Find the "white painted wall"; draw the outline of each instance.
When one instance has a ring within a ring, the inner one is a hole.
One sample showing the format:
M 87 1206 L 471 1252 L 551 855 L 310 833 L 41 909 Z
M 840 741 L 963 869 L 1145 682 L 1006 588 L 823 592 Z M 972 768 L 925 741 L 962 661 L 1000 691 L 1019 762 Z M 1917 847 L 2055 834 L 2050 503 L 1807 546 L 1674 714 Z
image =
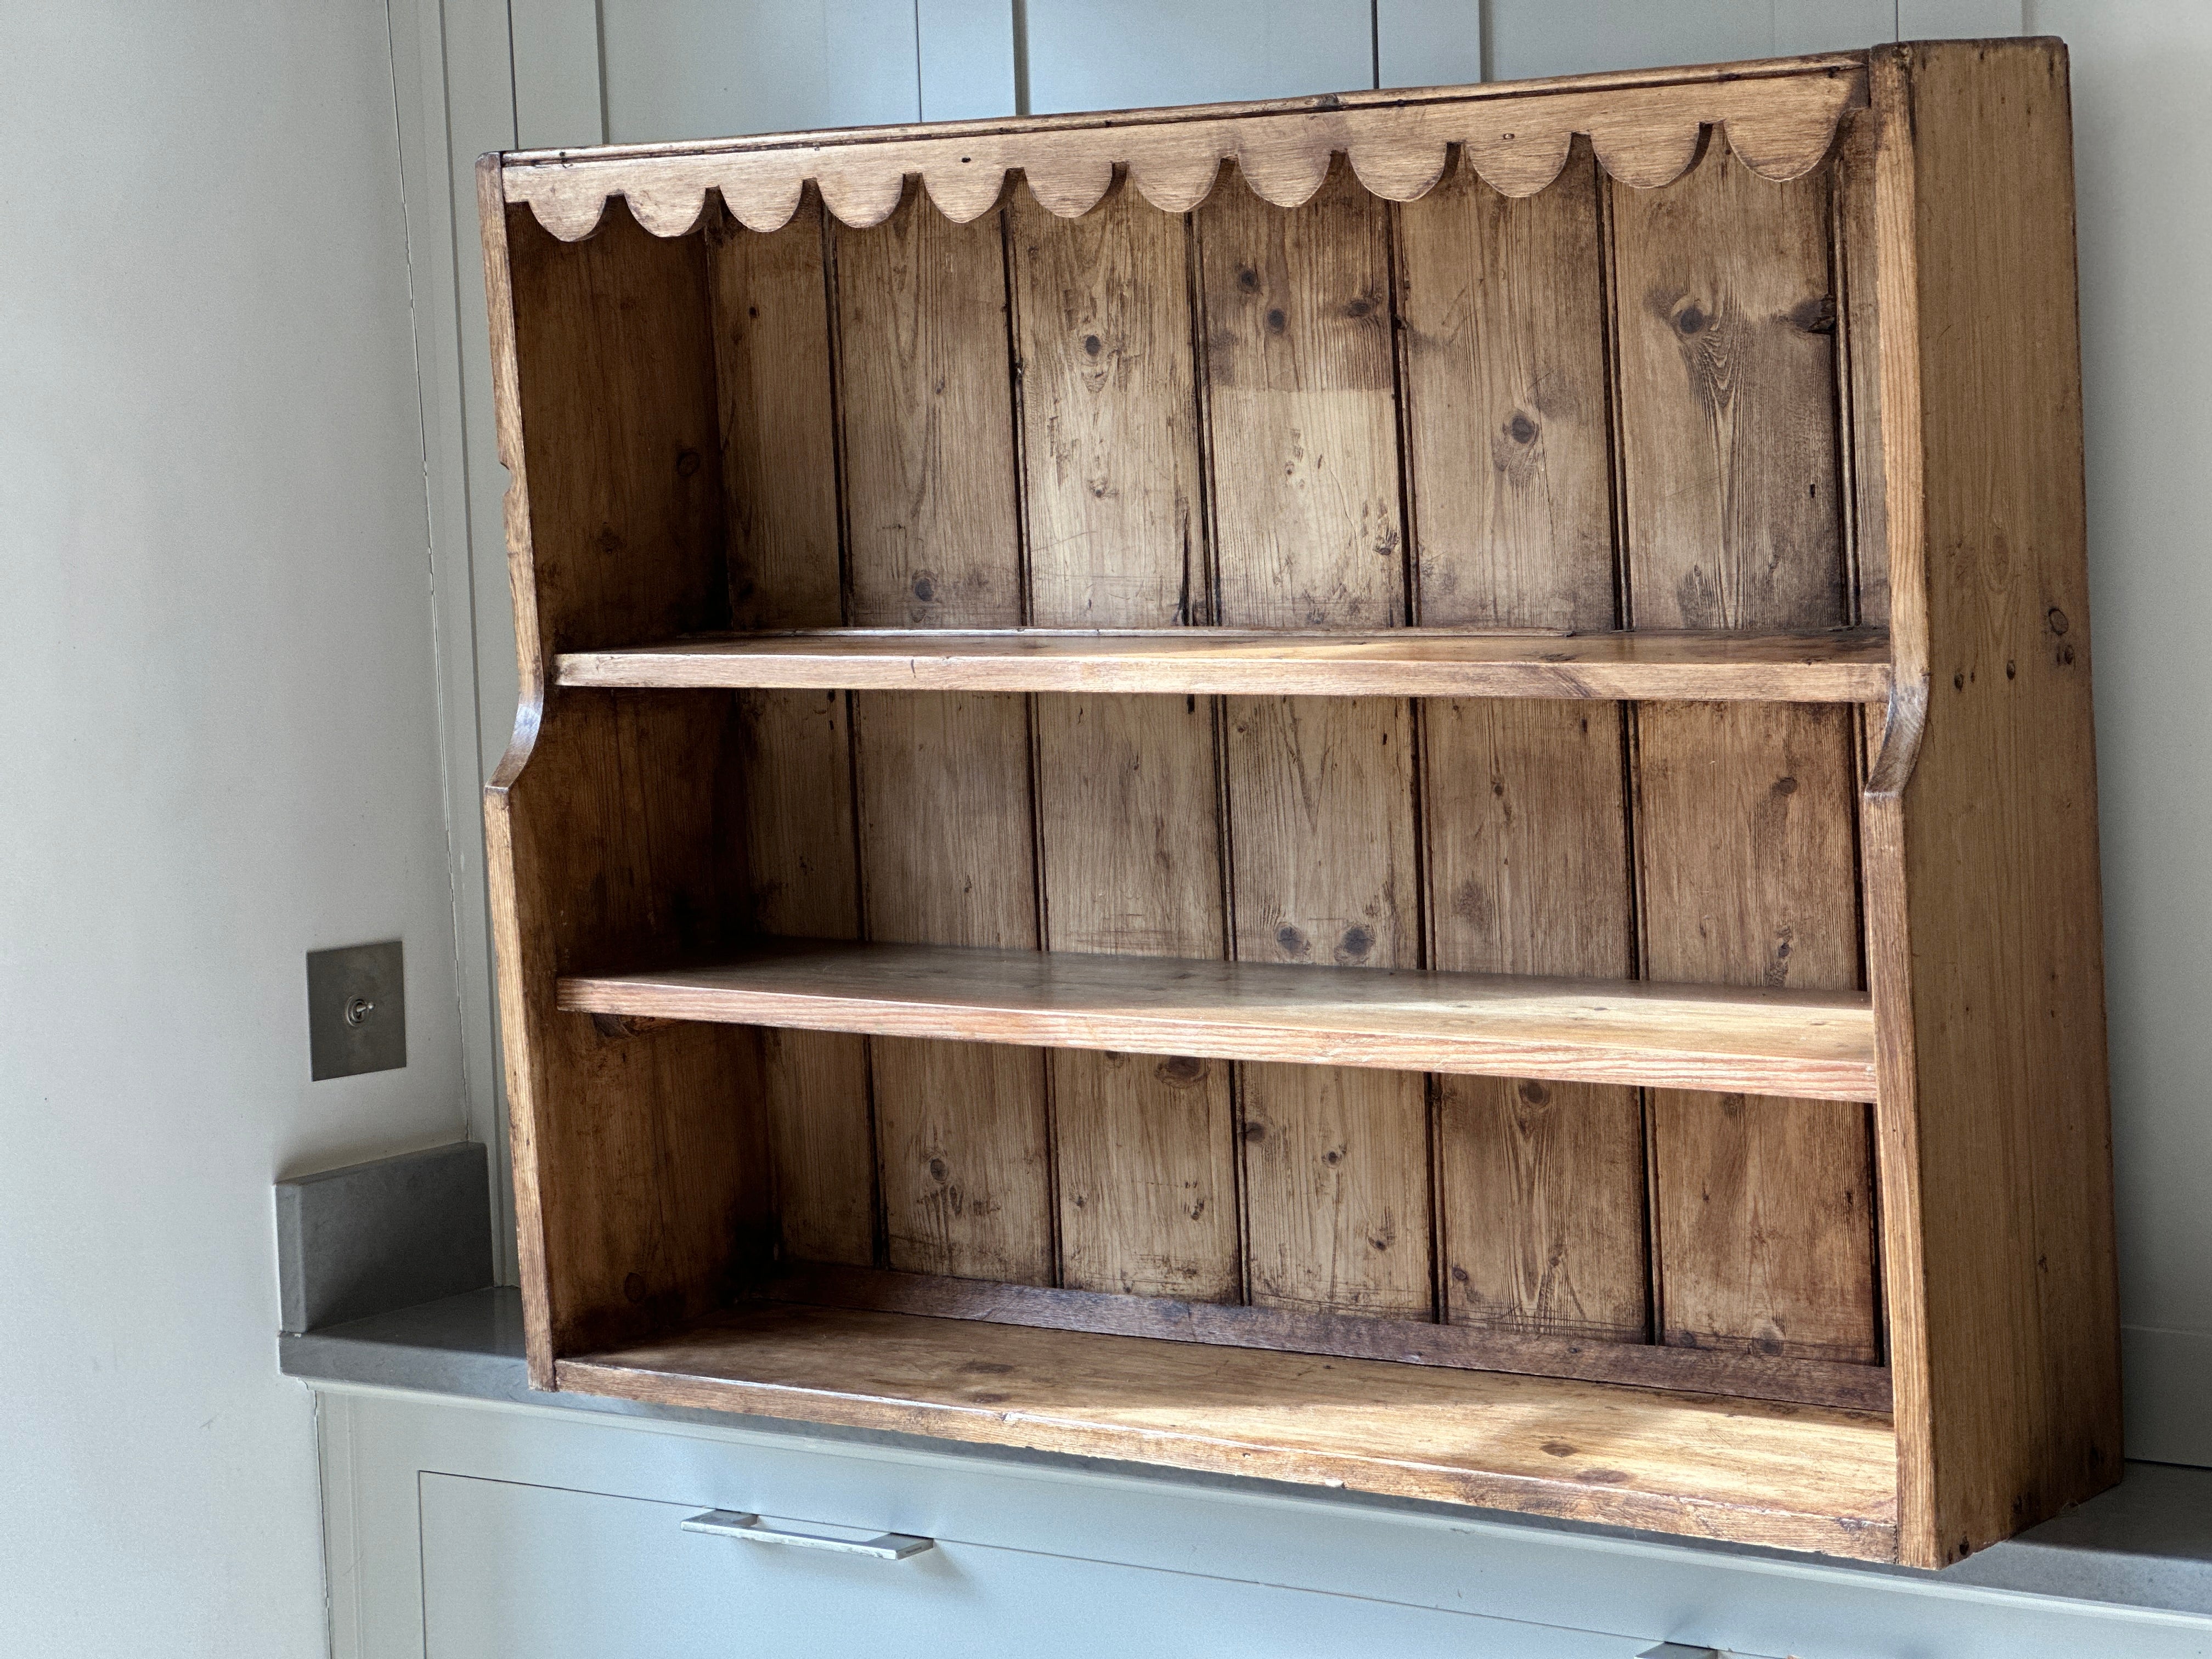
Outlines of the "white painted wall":
M 391 61 L 382 0 L 185 6 L 15 0 L 0 20 L 0 698 L 9 732 L 0 805 L 0 1653 L 25 1656 L 300 1656 L 322 1651 L 324 1614 L 312 1406 L 277 1373 L 271 1182 L 278 1174 L 453 1139 L 465 1126 L 422 477 Z M 309 1083 L 302 952 L 395 935 L 407 945 L 410 1064 L 404 1072 Z

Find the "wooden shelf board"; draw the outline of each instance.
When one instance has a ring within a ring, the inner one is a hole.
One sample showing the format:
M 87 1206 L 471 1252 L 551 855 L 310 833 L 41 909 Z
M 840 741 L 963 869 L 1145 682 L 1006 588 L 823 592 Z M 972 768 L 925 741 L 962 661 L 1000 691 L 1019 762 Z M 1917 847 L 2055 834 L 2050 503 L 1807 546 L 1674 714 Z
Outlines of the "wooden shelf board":
M 1887 1417 L 1650 1389 L 955 1321 L 900 1313 L 755 1304 L 656 1341 L 556 1362 L 556 1386 L 573 1392 L 1317 1484 L 1877 1560 L 1895 1559 L 1895 1439 Z
M 1743 1351 L 1509 1334 L 1463 1324 L 1091 1291 L 814 1262 L 789 1262 L 760 1291 L 769 1300 L 833 1308 L 857 1309 L 1220 1346 L 1589 1381 L 1887 1413 L 1893 1402 L 1888 1370 L 1872 1364 L 1782 1358 Z
M 1892 678 L 1886 631 L 1851 629 L 1811 634 L 1480 632 L 1409 629 L 1364 633 L 1182 628 L 1109 631 L 829 629 L 692 638 L 661 645 L 560 655 L 556 666 L 561 684 L 578 687 L 1146 692 L 1186 695 L 1320 695 L 1836 702 L 1885 699 Z
M 764 942 L 757 951 L 723 963 L 559 980 L 557 1006 L 569 1012 L 1077 1048 L 1595 1082 L 1855 1101 L 1875 1098 L 1875 1034 L 1869 999 L 1862 994 L 1784 992 L 1597 981 L 931 946 L 796 940 Z

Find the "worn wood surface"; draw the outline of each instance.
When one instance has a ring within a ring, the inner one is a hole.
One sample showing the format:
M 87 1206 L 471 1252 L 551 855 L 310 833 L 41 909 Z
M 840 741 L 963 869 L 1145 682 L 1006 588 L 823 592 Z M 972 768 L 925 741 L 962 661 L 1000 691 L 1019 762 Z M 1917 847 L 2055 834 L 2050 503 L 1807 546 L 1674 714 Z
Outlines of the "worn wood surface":
M 1680 632 L 1464 631 L 1440 627 L 1376 632 L 1164 627 L 1106 630 L 1034 629 L 1000 630 L 818 629 L 697 639 L 614 651 L 564 653 L 556 663 L 561 684 L 596 687 L 876 689 L 1153 693 L 1176 696 L 1325 694 L 1352 696 L 1833 702 L 1882 701 L 1889 690 L 1887 637 L 1879 630 L 1841 629 L 1786 635 Z M 1452 614 L 1449 603 L 1423 592 L 1423 615 Z
M 2112 1477 L 2118 1450 L 2063 49 L 2024 42 L 1452 92 L 494 159 L 480 173 L 524 708 L 486 807 L 534 1381 L 1322 1480 L 1939 1565 L 2082 1498 Z M 1798 1405 L 1624 1430 L 1600 1465 L 1490 1452 L 1585 1385 L 1456 1371 L 1456 1361 L 1798 1395 Z M 748 1335 L 602 1368 L 574 1356 L 682 1328 L 760 1283 L 775 1249 L 885 1309 L 749 1315 Z M 1893 1382 L 1897 1437 L 1826 1444 L 1803 1397 L 1870 1401 Z
M 1341 166 L 1309 203 L 1285 212 L 1270 206 L 1237 180 L 1225 179 L 1197 217 L 1221 619 L 1230 626 L 1391 628 L 1407 621 L 1396 443 L 1388 215 Z M 1232 946 L 1238 961 L 1411 968 L 1421 963 L 1411 710 L 1397 699 L 1238 698 L 1224 707 L 1224 810 L 1231 848 Z M 1260 1304 L 1428 1316 L 1434 1304 L 1425 1088 L 1420 1078 L 1277 1066 L 1245 1073 L 1241 1097 L 1248 1296 Z
M 720 438 L 729 602 L 733 622 L 745 628 L 835 627 L 843 620 L 836 443 L 823 229 L 817 204 L 811 201 L 775 235 L 750 234 L 717 216 L 707 235 Z M 848 699 L 835 691 L 749 690 L 737 699 L 744 861 L 751 888 L 750 927 L 774 934 L 855 939 L 860 925 Z M 766 1030 L 761 1034 L 764 1092 L 781 1248 L 808 1259 L 866 1265 L 875 1260 L 876 1188 L 866 1046 L 859 1039 L 832 1034 Z
M 1823 174 L 1776 186 L 1733 167 L 1717 143 L 1689 175 L 1664 191 L 1611 193 L 1629 620 L 1637 626 L 1760 629 L 1832 626 L 1846 616 L 1828 180 Z M 1841 710 L 1642 704 L 1636 715 L 1637 811 L 1644 968 L 1652 977 L 1841 990 L 1860 983 L 1850 723 Z M 1652 1166 L 1660 1329 L 1665 1340 L 1830 1358 L 1877 1357 L 1871 1170 L 1865 1112 L 1837 1104 L 1776 1115 L 1717 1096 L 1660 1097 L 1652 1102 Z
M 1507 198 L 1461 167 L 1443 187 L 1400 210 L 1398 258 L 1415 617 L 1420 623 L 1608 630 L 1617 623 L 1598 168 L 1582 146 L 1550 190 L 1522 200 Z M 1633 968 L 1620 712 L 1617 706 L 1472 699 L 1517 684 L 1503 674 L 1419 706 L 1425 863 L 1432 965 L 1450 969 L 1624 976 Z M 1436 1083 L 1438 1245 L 1444 1317 L 1492 1330 L 1644 1342 L 1649 1329 L 1641 1108 L 1633 1091 L 1528 1079 L 1443 1077 Z M 1619 639 L 1626 655 L 1677 648 L 1627 633 L 1582 634 L 1567 649 Z M 1706 635 L 1692 647 L 1701 655 L 1725 635 Z
M 1843 111 L 1865 100 L 1865 54 L 1851 53 L 1766 63 L 1570 77 L 1552 82 L 1328 95 L 1264 103 L 947 124 L 576 151 L 524 152 L 506 159 L 506 191 L 564 240 L 588 236 L 614 193 L 659 234 L 682 235 L 697 224 L 712 189 L 745 226 L 771 231 L 788 221 L 811 180 L 833 215 L 853 227 L 878 224 L 896 210 L 907 179 L 919 175 L 933 203 L 957 222 L 989 213 L 1014 168 L 1047 210 L 1073 217 L 1093 209 L 1109 187 L 1118 162 L 1154 207 L 1181 214 L 1203 200 L 1228 160 L 1262 199 L 1292 207 L 1312 197 L 1336 155 L 1346 155 L 1369 191 L 1390 200 L 1413 200 L 1435 185 L 1454 143 L 1492 186 L 1516 197 L 1542 190 L 1559 172 L 1575 134 L 1588 134 L 1601 165 L 1623 182 L 1646 188 L 1675 178 L 1696 154 L 1702 127 L 1725 125 L 1735 148 L 1765 178 L 1791 179 L 1824 159 Z
M 1010 627 L 1023 621 L 1003 250 L 997 219 L 953 227 L 916 196 L 884 225 L 835 234 L 841 446 L 846 477 L 851 621 L 864 626 Z M 1013 696 L 865 692 L 853 699 L 864 933 L 872 939 L 1036 949 L 1038 943 L 1027 704 Z M 873 1044 L 872 1072 L 888 1261 L 893 1267 L 1051 1283 L 1054 1271 L 1044 1064 L 1038 1054 L 1000 1047 L 903 1041 Z
M 514 745 L 486 791 L 486 830 L 514 1149 L 528 1355 L 534 1381 L 550 1386 L 556 1352 L 646 1333 L 704 1310 L 725 1294 L 732 1259 L 761 1244 L 769 1198 L 753 1034 L 684 1026 L 612 1033 L 553 1009 L 553 979 L 583 959 L 638 963 L 726 938 L 746 899 L 744 866 L 716 845 L 735 771 L 730 700 L 688 695 L 547 691 L 544 654 L 727 617 L 718 575 L 722 525 L 705 263 L 701 246 L 655 240 L 617 215 L 585 249 L 559 247 L 524 214 L 507 216 L 489 168 L 483 175 L 491 307 L 514 350 L 497 358 L 499 445 L 515 481 L 507 507 L 525 700 Z M 536 488 L 525 494 L 526 453 L 537 466 Z
M 1875 1367 L 1790 1360 L 1650 1344 L 1507 1334 L 1466 1325 L 1298 1312 L 1275 1308 L 1054 1289 L 831 1266 L 799 1266 L 760 1287 L 759 1294 L 771 1300 L 1180 1341 L 1601 1382 L 1886 1413 L 1891 1405 L 1888 1374 Z
M 1886 1027 L 1880 1114 L 1890 1316 L 1898 1362 L 1904 1559 L 1939 1565 L 2079 1502 L 2118 1480 L 2121 1423 L 2096 826 L 2067 66 L 2063 46 L 2048 40 L 1912 46 L 1880 56 L 1887 104 L 1880 207 L 1885 292 L 1909 291 L 1914 303 L 1884 317 L 1885 411 L 1911 410 L 1888 423 L 1890 552 L 1899 584 L 1893 607 L 1930 672 L 1916 764 L 1877 774 L 1865 814 L 1873 987 Z
M 1863 1099 L 1873 1081 L 1873 1029 L 1865 995 L 1502 975 L 819 941 L 776 941 L 718 964 L 570 975 L 559 986 L 562 1008 L 587 1012 L 763 1024 L 906 1036 L 956 1032 L 967 1040 L 1280 1061 L 1322 1075 L 1334 1064 Z
M 1887 1417 L 1586 1382 L 1163 1342 L 877 1312 L 768 1305 L 717 1318 L 661 1342 L 562 1360 L 560 1386 L 586 1393 L 1116 1458 L 1493 1507 L 1873 1559 L 1894 1552 L 1894 1439 Z
M 1008 207 L 1009 281 L 1018 360 L 1030 620 L 1042 628 L 1174 629 L 1208 618 L 1212 587 L 1203 516 L 1186 222 L 1153 210 L 1125 187 L 1080 221 L 1059 218 L 1019 191 Z M 1033 701 L 1040 869 L 1048 949 L 1218 958 L 1227 948 L 1219 839 L 1214 702 L 1189 696 L 1044 696 Z M 1050 1057 L 1061 1284 L 1086 1290 L 1231 1300 L 1240 1292 L 1233 1108 L 1228 1066 L 1197 1058 L 1061 1052 Z

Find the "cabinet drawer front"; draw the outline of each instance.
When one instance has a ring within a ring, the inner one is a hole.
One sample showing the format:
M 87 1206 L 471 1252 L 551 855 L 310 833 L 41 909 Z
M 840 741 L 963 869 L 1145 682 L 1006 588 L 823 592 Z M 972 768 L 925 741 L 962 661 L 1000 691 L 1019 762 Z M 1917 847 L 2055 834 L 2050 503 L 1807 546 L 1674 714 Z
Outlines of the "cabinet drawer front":
M 1366 1654 L 1383 1650 L 1535 1659 L 1616 1659 L 1634 1649 L 1632 1638 L 937 1539 L 934 1547 L 898 1560 L 811 1548 L 776 1548 L 683 1528 L 701 1507 L 426 1473 L 420 1478 L 425 1632 L 428 1659 L 805 1659 L 805 1656 L 937 1656 L 1052 1653 L 1057 1659 L 1166 1653 L 1226 1656 Z M 769 1525 L 797 1530 L 881 1533 L 874 1516 L 764 1516 Z

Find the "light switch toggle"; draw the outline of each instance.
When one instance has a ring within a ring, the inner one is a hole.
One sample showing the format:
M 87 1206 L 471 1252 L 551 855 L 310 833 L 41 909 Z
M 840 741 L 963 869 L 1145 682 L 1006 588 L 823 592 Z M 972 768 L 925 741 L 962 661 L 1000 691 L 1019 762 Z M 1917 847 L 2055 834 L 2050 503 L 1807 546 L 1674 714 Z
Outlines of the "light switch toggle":
M 323 1080 L 403 1067 L 406 1065 L 404 957 L 402 942 L 395 940 L 307 953 L 307 963 L 312 1079 Z

